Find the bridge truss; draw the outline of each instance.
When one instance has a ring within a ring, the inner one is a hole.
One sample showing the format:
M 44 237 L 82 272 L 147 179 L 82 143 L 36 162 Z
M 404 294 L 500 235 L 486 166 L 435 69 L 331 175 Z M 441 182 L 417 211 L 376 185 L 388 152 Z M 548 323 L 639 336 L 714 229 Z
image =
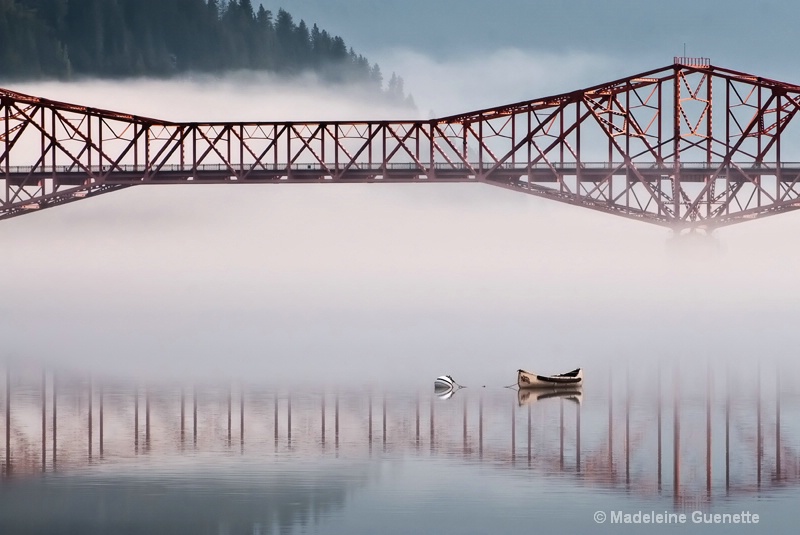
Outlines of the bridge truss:
M 329 122 L 241 122 L 187 123 L 166 121 L 48 100 L 0 89 L 0 220 L 136 185 L 225 183 L 229 184 L 478 182 L 677 229 L 710 229 L 800 208 L 800 126 L 792 122 L 800 106 L 800 87 L 710 65 L 707 58 L 675 58 L 674 64 L 583 90 L 432 120 Z

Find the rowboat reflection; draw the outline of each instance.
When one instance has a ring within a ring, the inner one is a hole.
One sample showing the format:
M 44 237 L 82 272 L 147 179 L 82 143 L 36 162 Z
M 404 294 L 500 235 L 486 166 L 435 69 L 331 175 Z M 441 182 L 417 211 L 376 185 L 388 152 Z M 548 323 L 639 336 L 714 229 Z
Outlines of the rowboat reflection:
M 531 405 L 539 401 L 551 398 L 559 398 L 568 400 L 580 405 L 582 400 L 582 393 L 581 389 L 576 389 L 549 391 L 542 392 L 541 390 L 521 389 L 516 392 L 519 406 Z

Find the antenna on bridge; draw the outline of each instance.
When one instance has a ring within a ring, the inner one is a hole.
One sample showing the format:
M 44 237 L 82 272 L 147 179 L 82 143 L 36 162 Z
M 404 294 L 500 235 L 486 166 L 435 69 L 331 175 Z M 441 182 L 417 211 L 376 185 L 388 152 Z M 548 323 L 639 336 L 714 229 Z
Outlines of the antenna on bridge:
M 679 65 L 695 67 L 710 67 L 710 58 L 704 57 L 687 57 L 687 47 L 685 41 L 683 44 L 683 56 L 679 57 L 674 57 L 674 64 Z

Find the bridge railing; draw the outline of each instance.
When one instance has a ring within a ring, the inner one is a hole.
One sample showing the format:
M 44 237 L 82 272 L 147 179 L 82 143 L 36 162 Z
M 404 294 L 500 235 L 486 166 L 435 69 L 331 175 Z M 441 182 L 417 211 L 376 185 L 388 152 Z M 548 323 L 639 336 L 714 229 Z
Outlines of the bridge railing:
M 678 65 L 700 67 L 710 67 L 710 58 L 706 57 L 697 57 L 675 56 L 674 59 L 674 64 Z
M 270 171 L 324 171 L 329 170 L 342 171 L 346 169 L 355 170 L 424 171 L 429 169 L 442 170 L 477 170 L 488 171 L 492 169 L 526 169 L 543 170 L 550 169 L 565 170 L 584 169 L 589 170 L 620 169 L 625 167 L 625 162 L 582 162 L 544 163 L 507 162 L 497 165 L 490 162 L 473 162 L 468 165 L 461 163 L 435 163 L 431 166 L 411 162 L 407 163 L 368 164 L 363 163 L 348 165 L 338 164 L 303 163 L 243 164 L 231 166 L 223 164 L 203 164 L 195 167 L 184 164 L 169 164 L 161 165 L 156 168 L 144 165 L 120 164 L 113 167 L 106 165 L 89 167 L 88 171 L 92 174 L 118 173 L 175 172 L 217 172 L 247 170 L 252 169 Z M 9 166 L 0 170 L 0 181 L 6 173 L 15 175 L 24 174 L 85 174 L 88 170 L 72 165 L 41 165 L 37 166 Z M 743 162 L 730 162 L 729 167 L 747 169 L 780 169 L 800 170 L 800 162 L 769 162 L 765 163 Z M 683 170 L 716 170 L 723 166 L 723 162 L 679 162 L 677 167 Z M 675 169 L 675 162 L 664 162 L 663 164 L 634 162 L 634 166 L 639 169 L 661 169 L 668 171 Z

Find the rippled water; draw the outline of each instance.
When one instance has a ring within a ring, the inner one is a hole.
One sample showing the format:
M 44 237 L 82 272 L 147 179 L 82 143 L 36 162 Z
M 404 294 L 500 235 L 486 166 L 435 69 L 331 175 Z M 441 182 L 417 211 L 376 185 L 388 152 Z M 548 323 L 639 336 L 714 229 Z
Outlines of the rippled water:
M 587 369 L 584 389 L 558 396 L 548 391 L 522 391 L 496 386 L 469 385 L 443 400 L 431 390 L 348 386 L 307 389 L 241 384 L 134 384 L 11 367 L 4 387 L 0 492 L 0 533 L 494 533 L 513 530 L 570 533 L 641 532 L 642 524 L 619 525 L 620 515 L 685 514 L 684 523 L 647 525 L 648 530 L 688 533 L 727 532 L 789 533 L 800 491 L 799 392 L 773 369 L 684 371 L 667 367 L 624 370 Z M 740 525 L 696 523 L 719 513 L 745 513 L 751 523 Z

